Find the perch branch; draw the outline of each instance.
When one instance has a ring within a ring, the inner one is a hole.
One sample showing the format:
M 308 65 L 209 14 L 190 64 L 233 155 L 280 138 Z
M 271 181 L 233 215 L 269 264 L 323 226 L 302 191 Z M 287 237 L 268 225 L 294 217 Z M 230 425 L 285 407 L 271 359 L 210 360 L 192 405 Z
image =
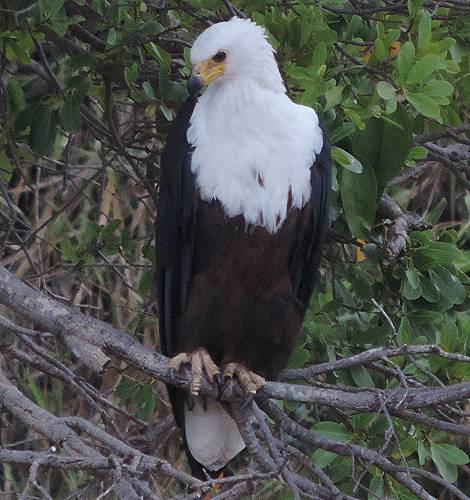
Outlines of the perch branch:
M 301 427 L 270 403 L 267 398 L 306 402 L 351 412 L 380 412 L 386 410 L 389 414 L 451 432 L 464 433 L 463 426 L 445 422 L 418 412 L 423 409 L 429 408 L 470 397 L 470 382 L 443 387 L 402 387 L 390 390 L 364 389 L 337 386 L 321 387 L 280 382 L 267 382 L 257 398 L 261 408 L 287 432 L 317 447 L 346 456 L 354 456 L 373 464 L 392 476 L 420 498 L 430 498 L 423 488 L 416 483 L 404 469 L 395 465 L 378 452 L 360 446 L 323 439 Z M 74 338 L 93 346 L 96 351 L 112 354 L 161 381 L 183 388 L 190 385 L 186 377 L 175 374 L 170 368 L 168 359 L 139 343 L 129 335 L 104 322 L 93 318 L 53 301 L 21 281 L 5 269 L 0 267 L 0 302 L 37 326 L 55 336 Z M 168 463 L 141 453 L 87 421 L 79 418 L 57 418 L 32 404 L 3 376 L 0 391 L 0 402 L 25 424 L 57 443 L 62 445 L 79 457 L 92 457 L 95 469 L 103 464 L 103 457 L 83 442 L 75 431 L 79 431 L 100 442 L 116 457 L 131 456 L 140 457 L 136 471 L 143 473 L 157 469 L 178 480 L 197 488 L 207 485 L 171 467 Z M 445 352 L 437 346 L 403 346 L 399 348 L 381 348 L 344 359 L 296 370 L 285 370 L 282 375 L 284 380 L 312 380 L 317 375 L 366 363 L 412 353 L 417 354 L 431 354 L 464 362 L 470 361 L 467 356 Z M 313 483 L 296 473 L 282 470 L 281 455 L 271 433 L 262 425 L 264 438 L 268 443 L 268 453 L 258 442 L 245 412 L 238 406 L 236 419 L 253 455 L 266 473 L 279 472 L 289 484 L 295 485 L 303 496 Z M 134 477 L 121 464 L 119 477 L 109 478 L 114 490 L 121 487 L 135 493 Z M 239 388 L 234 384 L 227 397 L 231 402 L 246 405 L 240 398 Z M 200 392 L 216 397 L 216 388 L 205 380 Z M 32 337 L 4 322 L 8 330 L 32 342 Z M 331 492 L 323 486 L 315 485 L 317 495 L 326 499 Z M 43 427 L 46 420 L 52 427 Z M 53 365 L 56 370 L 64 367 Z

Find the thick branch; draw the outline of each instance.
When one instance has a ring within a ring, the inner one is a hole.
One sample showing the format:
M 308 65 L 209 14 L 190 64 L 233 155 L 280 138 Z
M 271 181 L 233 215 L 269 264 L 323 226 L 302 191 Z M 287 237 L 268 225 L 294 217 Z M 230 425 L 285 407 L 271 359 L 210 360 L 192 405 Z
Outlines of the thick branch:
M 48 298 L 19 280 L 5 269 L 0 267 L 0 302 L 25 318 L 52 333 L 67 338 L 71 337 L 92 346 L 97 353 L 108 352 L 146 372 L 159 380 L 177 387 L 189 388 L 189 378 L 177 374 L 170 368 L 168 358 L 144 346 L 127 334 L 104 322 L 75 311 Z M 302 402 L 308 402 L 353 411 L 378 411 L 381 407 L 381 398 L 385 399 L 387 408 L 392 412 L 399 403 L 400 409 L 418 409 L 464 399 L 470 396 L 470 381 L 445 387 L 433 388 L 418 388 L 386 390 L 382 391 L 369 389 L 365 390 L 339 387 L 325 388 L 274 382 L 267 382 L 261 392 L 266 397 Z M 202 393 L 216 397 L 218 392 L 214 386 L 203 380 Z M 241 397 L 235 386 L 235 394 L 228 394 L 228 399 Z M 304 370 L 315 370 L 314 366 Z M 86 364 L 88 359 L 80 359 Z

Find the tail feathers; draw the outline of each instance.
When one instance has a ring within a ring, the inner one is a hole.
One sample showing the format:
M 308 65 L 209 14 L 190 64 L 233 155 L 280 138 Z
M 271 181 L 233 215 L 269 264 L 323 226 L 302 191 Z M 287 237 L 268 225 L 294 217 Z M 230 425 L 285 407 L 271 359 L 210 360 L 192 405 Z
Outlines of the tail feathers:
M 220 403 L 211 398 L 207 398 L 205 402 L 199 399 L 195 402 L 194 407 L 190 410 L 185 406 L 185 434 L 187 446 L 193 458 L 209 471 L 217 471 L 221 469 L 240 452 L 245 448 L 244 442 L 233 419 Z

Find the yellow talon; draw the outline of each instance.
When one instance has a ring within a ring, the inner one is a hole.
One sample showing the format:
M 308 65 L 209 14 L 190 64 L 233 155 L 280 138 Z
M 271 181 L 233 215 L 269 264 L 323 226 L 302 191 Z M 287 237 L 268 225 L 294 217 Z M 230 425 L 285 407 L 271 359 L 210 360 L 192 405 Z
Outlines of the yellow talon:
M 191 374 L 190 391 L 193 396 L 198 396 L 202 382 L 202 374 L 205 373 L 209 381 L 213 383 L 216 376 L 220 373 L 219 369 L 206 350 L 201 347 L 190 353 L 181 353 L 170 359 L 170 365 L 174 370 L 179 371 L 184 364 L 191 364 Z

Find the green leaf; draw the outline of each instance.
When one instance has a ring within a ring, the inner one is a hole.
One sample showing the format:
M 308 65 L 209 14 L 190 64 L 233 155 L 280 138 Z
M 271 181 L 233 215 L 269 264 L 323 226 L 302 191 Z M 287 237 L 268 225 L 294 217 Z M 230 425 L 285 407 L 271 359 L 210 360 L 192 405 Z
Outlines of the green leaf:
M 361 344 L 371 344 L 375 346 L 383 345 L 388 339 L 390 335 L 390 330 L 388 326 L 373 326 L 360 331 L 356 331 L 354 335 L 354 343 Z M 371 294 L 366 298 L 370 299 Z M 362 298 L 359 294 L 357 295 Z
M 445 296 L 455 304 L 461 304 L 464 302 L 466 295 L 466 291 L 464 285 L 453 276 L 446 268 L 440 266 L 429 271 L 429 275 L 431 280 L 440 293 Z
M 459 342 L 459 333 L 457 325 L 455 319 L 448 317 L 442 322 L 442 326 L 439 331 L 438 339 L 438 343 L 444 350 L 452 352 L 457 346 Z M 443 362 L 443 359 L 437 358 L 439 362 Z M 433 369 L 433 372 L 437 371 L 439 364 L 437 369 Z
M 145 270 L 142 274 L 140 278 L 138 289 L 141 295 L 145 295 L 149 294 L 152 287 L 153 279 L 153 272 L 149 270 Z
M 416 289 L 420 287 L 420 279 L 418 273 L 414 267 L 411 267 L 406 270 L 406 276 L 408 280 L 408 281 L 413 289 Z
M 325 96 L 327 100 L 324 110 L 325 111 L 332 108 L 336 106 L 341 102 L 342 94 L 344 87 L 340 85 L 336 86 L 332 89 L 328 90 L 325 94 Z
M 60 245 L 61 257 L 63 260 L 74 263 L 77 263 L 79 259 L 78 253 L 78 249 L 76 245 L 74 245 L 68 237 L 64 237 Z
M 403 83 L 412 68 L 415 56 L 415 48 L 412 42 L 410 40 L 401 46 L 400 51 L 397 58 L 397 67 L 399 80 Z
M 447 200 L 446 198 L 442 198 L 436 206 L 426 214 L 425 219 L 428 222 L 433 225 L 437 224 L 437 223 L 442 215 L 443 212 L 447 206 Z
M 159 65 L 165 68 L 169 67 L 171 63 L 171 57 L 169 53 L 162 48 L 158 46 L 155 43 L 151 42 L 144 45 L 145 50 L 152 56 Z
M 291 355 L 288 364 L 288 368 L 299 368 L 304 366 L 310 358 L 310 352 L 303 346 L 298 346 Z
M 375 220 L 375 215 L 377 207 L 377 181 L 374 170 L 367 164 L 363 164 L 363 170 L 361 174 L 354 173 L 346 169 L 342 172 L 341 181 L 341 194 L 346 220 L 353 236 L 360 236 L 366 233 L 365 229 L 370 230 Z
M 351 135 L 356 129 L 353 123 L 347 122 L 342 124 L 337 128 L 330 133 L 329 139 L 331 144 L 334 144 Z
M 363 119 L 359 113 L 352 109 L 344 106 L 343 111 L 345 114 L 351 121 L 355 126 L 356 128 L 360 130 L 364 130 L 365 128 L 365 124 Z
M 137 416 L 142 419 L 148 420 L 154 411 L 156 401 L 154 388 L 152 383 L 148 383 L 140 387 L 136 395 L 136 400 L 138 404 Z
M 12 176 L 13 172 L 13 166 L 5 152 L 5 151 L 0 150 L 0 176 L 4 181 L 8 183 L 10 180 Z
M 433 99 L 423 94 L 417 93 L 411 93 L 406 95 L 407 99 L 410 103 L 418 112 L 427 117 L 435 120 L 440 123 L 442 123 L 442 119 L 439 106 Z
M 337 458 L 337 454 L 321 449 L 317 449 L 312 455 L 312 459 L 313 463 L 322 469 L 328 466 Z
M 153 88 L 149 81 L 144 81 L 142 85 L 144 91 L 147 96 L 148 97 L 153 100 L 155 99 L 155 93 Z
M 382 39 L 377 39 L 375 42 L 372 52 L 371 59 L 373 61 L 381 61 L 387 56 L 387 52 L 386 48 Z
M 443 242 L 432 242 L 429 247 L 419 249 L 419 252 L 425 256 L 429 257 L 440 264 L 445 265 L 452 265 L 456 261 L 462 256 L 462 251 L 455 245 Z
M 454 445 L 450 444 L 441 444 L 431 443 L 431 457 L 442 477 L 452 483 L 457 480 L 458 474 L 456 465 L 466 464 L 470 461 L 468 455 L 463 451 Z
M 340 456 L 330 465 L 330 477 L 332 481 L 336 484 L 344 480 L 349 481 L 351 474 L 351 470 L 355 470 L 352 465 L 352 460 L 350 457 Z M 352 492 L 352 485 L 351 487 L 351 494 Z
M 102 239 L 105 239 L 111 236 L 115 231 L 119 229 L 123 222 L 119 219 L 115 219 L 105 225 L 100 226 L 99 228 L 99 232 L 101 236 Z
M 413 160 L 422 160 L 426 158 L 428 153 L 428 149 L 423 146 L 414 146 L 409 152 L 408 159 Z
M 425 463 L 426 459 L 428 455 L 424 441 L 418 441 L 418 442 L 417 450 L 418 454 L 419 463 L 422 467 Z
M 368 370 L 363 366 L 358 366 L 351 368 L 350 373 L 357 387 L 365 388 L 364 387 L 372 388 L 376 387 L 370 375 Z
M 431 14 L 427 10 L 423 10 L 423 12 L 419 23 L 418 32 L 418 49 L 421 49 L 431 41 Z
M 65 63 L 65 70 L 67 74 L 73 74 L 74 72 L 86 70 L 93 64 L 93 55 L 90 53 L 79 53 L 70 57 Z
M 456 84 L 457 89 L 458 87 L 459 93 L 462 97 L 467 103 L 470 103 L 470 73 L 467 74 L 462 76 Z
M 385 36 L 384 26 L 382 22 L 378 21 L 376 24 L 375 29 L 376 27 L 376 37 L 377 39 L 381 39 L 383 40 Z
M 16 114 L 26 108 L 26 103 L 23 89 L 15 77 L 12 76 L 9 80 L 7 85 L 7 89 L 9 100 L 10 105 L 12 109 Z
M 431 76 L 435 71 L 447 68 L 446 67 L 446 61 L 441 57 L 437 55 L 433 54 L 427 54 L 417 61 L 412 67 L 406 79 L 407 85 L 421 83 Z
M 406 317 L 402 317 L 400 323 L 400 325 L 398 331 L 398 337 L 401 345 L 402 344 L 410 344 L 412 339 L 412 329 L 411 324 L 408 318 Z
M 375 171 L 379 193 L 391 179 L 394 178 L 405 164 L 411 144 L 411 127 L 406 110 L 400 104 L 396 112 L 389 116 L 390 120 L 372 118 L 367 121 L 364 131 L 357 131 L 353 136 L 353 155 L 364 163 L 364 160 L 368 162 Z
M 422 8 L 424 0 L 408 0 L 407 5 L 410 16 L 414 17 Z
M 6 47 L 7 51 L 6 52 L 9 60 L 13 61 L 17 59 L 23 64 L 31 64 L 31 57 L 29 48 L 22 43 L 12 39 L 11 38 Z
M 438 454 L 442 459 L 451 464 L 458 465 L 462 465 L 467 464 L 470 460 L 467 454 L 462 450 L 453 444 L 437 444 L 433 443 L 430 447 L 434 448 L 434 452 Z
M 32 380 L 27 381 L 28 389 L 29 387 L 31 394 L 32 392 L 33 399 L 37 405 L 43 409 L 47 409 L 48 407 L 47 402 L 45 396 L 45 392 L 39 388 L 37 384 Z
M 331 149 L 331 153 L 332 159 L 345 168 L 350 171 L 356 173 L 360 174 L 363 169 L 362 164 L 352 155 L 346 151 L 334 145 Z
M 415 300 L 419 298 L 422 294 L 422 288 L 421 286 L 417 288 L 413 288 L 409 282 L 410 281 L 407 281 L 402 284 L 402 287 L 401 292 L 404 298 L 408 300 Z
M 438 80 L 434 79 L 425 83 L 421 90 L 422 90 L 422 93 L 432 98 L 448 97 L 452 95 L 454 89 L 453 85 L 449 82 L 445 80 Z
M 122 377 L 114 391 L 114 395 L 120 399 L 125 400 L 133 396 L 136 392 L 136 387 L 139 385 L 135 381 L 126 376 L 122 376 Z
M 171 110 L 166 106 L 162 104 L 162 105 L 159 106 L 164 116 L 167 120 L 168 121 L 172 121 L 173 119 L 173 115 Z
M 49 107 L 42 105 L 40 105 L 32 119 L 30 137 L 30 145 L 34 152 L 39 155 L 48 155 L 52 153 L 54 147 L 57 134 L 57 113 Z
M 447 60 L 445 61 L 446 65 L 445 68 L 448 73 L 454 74 L 458 74 L 460 71 L 460 67 L 458 64 L 451 60 Z
M 132 86 L 137 77 L 139 72 L 139 68 L 137 64 L 138 63 L 134 63 L 130 66 L 126 66 L 124 69 L 124 76 L 126 83 L 129 87 L 133 87 Z
M 396 95 L 395 94 L 392 98 L 386 101 L 385 109 L 387 114 L 393 114 L 397 110 L 398 100 Z
M 369 487 L 368 500 L 376 500 L 381 498 L 385 498 L 384 483 L 383 479 L 381 474 L 377 474 L 372 477 Z
M 325 64 L 327 57 L 327 48 L 325 43 L 322 41 L 317 44 L 313 53 L 312 59 L 310 67 L 316 75 L 321 67 Z
M 431 280 L 424 276 L 421 280 L 421 288 L 422 296 L 426 301 L 432 303 L 438 303 L 441 296 L 439 291 Z
M 60 112 L 60 116 L 62 124 L 66 131 L 74 133 L 80 132 L 82 126 L 82 122 L 80 110 L 81 103 L 77 98 L 74 93 L 70 93 L 67 97 L 62 108 Z
M 107 39 L 106 41 L 107 45 L 112 46 L 116 45 L 117 41 L 117 33 L 114 27 L 113 27 L 109 30 L 108 34 Z
M 64 4 L 65 0 L 39 0 L 39 4 L 41 13 L 44 17 L 48 18 L 52 18 L 57 14 Z
M 389 100 L 396 96 L 396 91 L 394 87 L 389 83 L 385 81 L 382 81 L 377 84 L 377 92 L 380 97 L 381 97 L 385 100 Z
M 350 431 L 346 428 L 344 424 L 339 423 L 331 421 L 322 421 L 314 424 L 311 428 L 313 432 L 317 433 L 326 438 L 332 439 L 336 441 L 345 442 L 352 440 L 352 435 Z

